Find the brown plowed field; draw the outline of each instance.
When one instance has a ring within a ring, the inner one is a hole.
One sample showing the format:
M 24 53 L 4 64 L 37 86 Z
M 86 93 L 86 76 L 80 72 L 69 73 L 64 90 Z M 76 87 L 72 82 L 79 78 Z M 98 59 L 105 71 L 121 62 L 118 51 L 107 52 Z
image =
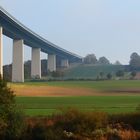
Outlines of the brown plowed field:
M 95 91 L 91 89 L 83 88 L 65 88 L 61 87 L 47 86 L 23 86 L 17 85 L 19 86 L 12 86 L 12 90 L 14 90 L 15 94 L 18 96 L 89 96 L 96 95 L 99 94 Z
M 33 96 L 37 97 L 42 96 L 50 96 L 54 97 L 61 96 L 103 96 L 101 95 L 108 96 L 117 96 L 132 95 L 133 92 L 133 95 L 140 95 L 140 92 L 135 92 L 132 90 L 128 91 L 130 90 L 125 90 L 125 92 L 121 90 L 122 91 L 118 90 L 105 92 L 100 92 L 93 89 L 87 88 L 77 88 L 79 87 L 75 88 L 65 87 L 49 86 L 37 86 L 21 85 L 12 85 L 11 87 L 14 92 L 17 96 Z

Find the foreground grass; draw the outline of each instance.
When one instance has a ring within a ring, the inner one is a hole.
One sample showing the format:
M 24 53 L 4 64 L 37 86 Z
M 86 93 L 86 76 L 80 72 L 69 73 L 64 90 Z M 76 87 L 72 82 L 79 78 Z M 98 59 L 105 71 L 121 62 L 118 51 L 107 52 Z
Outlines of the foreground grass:
M 137 107 L 139 103 L 140 105 L 140 96 L 97 96 L 85 97 L 81 96 L 83 97 L 16 97 L 16 100 L 17 104 L 21 106 L 25 111 L 26 115 L 32 116 L 37 115 L 50 115 L 54 113 L 58 113 L 59 111 L 59 109 L 66 108 L 75 108 L 79 109 L 83 111 L 96 111 L 94 110 L 104 111 L 110 113 L 116 113 L 135 112 Z

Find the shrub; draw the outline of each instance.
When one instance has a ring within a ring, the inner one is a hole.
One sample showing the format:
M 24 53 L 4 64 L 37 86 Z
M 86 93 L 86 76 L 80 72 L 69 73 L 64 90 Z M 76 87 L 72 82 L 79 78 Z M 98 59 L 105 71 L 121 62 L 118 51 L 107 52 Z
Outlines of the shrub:
M 105 127 L 106 123 L 107 125 L 107 115 L 106 113 L 98 112 L 81 112 L 77 110 L 73 109 L 69 109 L 69 110 L 63 112 L 61 116 L 59 116 L 59 120 L 57 121 L 56 122 L 56 126 L 59 127 L 63 128 L 63 130 L 65 130 L 69 132 L 83 133 L 87 133 L 89 134 L 97 128 L 100 128 Z
M 135 130 L 140 130 L 140 123 L 139 119 L 140 117 L 140 113 L 138 112 L 134 113 L 132 113 L 120 114 L 110 115 L 109 120 L 109 121 L 111 124 L 118 123 L 122 123 L 123 122 L 127 128 L 129 125 L 131 127 Z
M 33 140 L 46 140 L 46 136 L 45 131 L 45 129 L 46 131 L 45 126 L 42 125 L 44 124 L 37 124 L 33 127 L 32 132 L 32 136 Z
M 109 81 L 112 77 L 112 74 L 110 73 L 109 72 L 106 76 Z
M 81 140 L 128 140 L 133 139 L 131 140 L 136 140 L 140 139 L 140 132 L 134 130 L 138 130 L 140 121 L 139 122 L 140 115 L 139 113 L 125 114 L 119 114 L 107 115 L 106 113 L 100 112 L 82 112 L 78 110 L 74 109 L 69 109 L 67 110 L 62 110 L 62 114 L 56 114 L 52 116 L 44 117 L 38 117 L 28 118 L 25 134 L 23 140 L 27 139 L 28 140 Z
M 116 72 L 116 76 L 119 77 L 123 77 L 124 75 L 124 70 L 119 70 Z
M 0 78 L 0 136 L 1 140 L 15 140 L 19 138 L 22 130 L 22 124 L 23 120 L 22 122 L 23 117 L 21 112 L 19 112 L 16 106 L 15 102 L 15 98 L 14 98 L 15 96 L 13 92 L 9 87 L 8 89 L 7 83 Z

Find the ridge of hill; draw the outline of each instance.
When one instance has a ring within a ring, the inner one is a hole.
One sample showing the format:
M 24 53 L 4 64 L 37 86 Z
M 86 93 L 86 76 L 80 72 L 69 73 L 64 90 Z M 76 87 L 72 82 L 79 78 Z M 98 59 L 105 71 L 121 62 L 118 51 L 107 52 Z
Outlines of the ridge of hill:
M 70 68 L 65 70 L 64 73 L 64 77 L 70 79 L 96 79 L 99 75 L 100 77 L 100 73 L 102 73 L 102 76 L 105 77 L 106 77 L 106 75 L 110 73 L 110 75 L 111 73 L 113 77 L 117 71 L 120 70 L 125 70 L 126 68 L 126 66 L 124 65 L 92 65 L 80 64 L 82 65 L 73 66 L 75 67 L 70 67 Z
M 66 79 L 81 80 L 79 79 L 83 80 L 98 79 L 106 79 L 107 75 L 107 74 L 111 74 L 113 79 L 113 76 L 115 79 L 116 72 L 120 70 L 125 71 L 125 74 L 129 74 L 131 71 L 130 66 L 128 65 L 115 65 L 111 64 L 107 65 L 99 65 L 91 64 L 93 65 L 85 64 L 74 64 L 70 65 L 70 67 L 66 69 L 58 69 L 57 75 L 53 76 L 53 73 L 48 73 L 47 68 L 47 62 L 46 60 L 42 60 L 41 63 L 42 77 L 46 79 L 51 78 L 55 80 L 63 79 L 63 80 Z M 5 65 L 4 68 L 4 79 L 8 81 L 11 81 L 12 70 L 12 66 L 11 64 L 9 65 Z M 28 61 L 26 63 L 25 61 L 24 69 L 25 79 L 31 79 L 31 63 L 32 62 Z M 101 74 L 102 72 L 102 76 Z

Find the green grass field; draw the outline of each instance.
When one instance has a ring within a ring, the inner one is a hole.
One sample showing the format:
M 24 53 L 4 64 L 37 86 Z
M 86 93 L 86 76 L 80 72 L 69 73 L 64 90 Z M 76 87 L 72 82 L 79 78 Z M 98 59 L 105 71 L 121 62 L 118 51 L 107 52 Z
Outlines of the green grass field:
M 110 113 L 119 113 L 132 112 L 136 111 L 136 107 L 140 104 L 140 95 L 136 94 L 132 92 L 131 94 L 129 91 L 129 94 L 116 96 L 106 96 L 103 92 L 103 96 L 86 96 L 66 97 L 16 97 L 17 104 L 21 106 L 24 110 L 26 115 L 32 115 L 30 116 L 39 115 L 49 115 L 53 113 L 57 113 L 63 108 L 68 108 L 70 107 L 79 109 L 83 111 L 95 111 L 93 110 L 104 111 Z M 34 82 L 24 83 L 24 85 L 30 86 L 34 85 L 39 86 L 43 85 L 46 86 L 56 86 L 72 88 L 77 87 L 81 87 L 94 89 L 102 91 L 106 91 L 116 89 L 136 89 L 140 88 L 140 81 L 97 81 L 99 82 L 91 81 L 64 81 L 62 82 L 46 82 L 48 83 L 42 82 L 44 83 Z
M 136 107 L 140 104 L 140 96 L 97 96 L 85 97 L 81 96 L 83 97 L 16 97 L 17 102 L 24 110 L 25 108 L 25 113 L 28 115 L 48 115 L 54 113 L 59 112 L 59 109 L 69 108 L 70 107 L 79 109 L 85 111 L 95 111 L 93 110 L 99 111 L 103 111 L 111 113 L 117 113 L 132 112 L 136 111 Z

